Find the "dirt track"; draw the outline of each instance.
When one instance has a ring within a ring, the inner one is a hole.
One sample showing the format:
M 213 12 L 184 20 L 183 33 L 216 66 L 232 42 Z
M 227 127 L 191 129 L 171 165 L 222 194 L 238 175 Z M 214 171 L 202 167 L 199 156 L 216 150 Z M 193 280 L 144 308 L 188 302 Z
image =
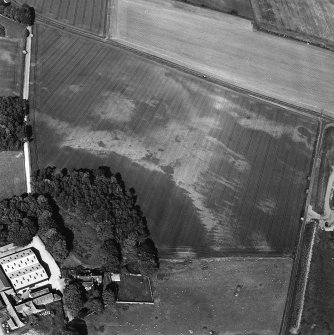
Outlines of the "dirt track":
M 173 2 L 154 0 L 125 0 L 119 3 L 117 16 L 118 26 L 118 40 L 154 54 L 204 73 L 260 93 L 303 107 L 312 109 L 333 116 L 334 98 L 333 94 L 334 60 L 334 54 L 329 51 L 302 43 L 259 32 L 254 32 L 250 22 L 236 17 L 185 5 L 177 5 Z

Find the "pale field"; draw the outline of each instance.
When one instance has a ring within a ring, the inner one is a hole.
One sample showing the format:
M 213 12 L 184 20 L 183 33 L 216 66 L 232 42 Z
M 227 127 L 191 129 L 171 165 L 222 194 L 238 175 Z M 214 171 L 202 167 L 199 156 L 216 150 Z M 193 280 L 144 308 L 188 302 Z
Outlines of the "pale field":
M 117 17 L 117 29 L 113 30 L 114 37 L 122 43 L 127 44 L 200 72 L 256 92 L 291 103 L 326 113 L 333 116 L 334 98 L 333 92 L 334 88 L 334 54 L 330 51 L 268 34 L 253 31 L 251 22 L 234 16 L 216 12 L 188 5 L 178 6 L 172 1 L 150 0 L 123 0 L 118 2 Z
M 137 306 L 132 306 L 125 312 L 119 306 L 116 315 L 108 311 L 99 316 L 88 317 L 86 321 L 90 335 L 101 334 L 98 329 L 104 325 L 104 334 L 130 335 L 134 334 L 157 335 L 179 335 L 183 334 L 208 335 L 215 330 L 217 335 L 239 335 L 243 334 L 264 335 L 278 335 L 285 305 L 292 263 L 292 259 L 274 258 L 267 259 L 249 258 L 227 258 L 225 259 L 210 259 L 194 260 L 190 263 L 186 261 L 177 263 L 163 261 L 157 277 L 152 280 L 155 302 L 154 306 L 141 305 Z M 237 285 L 242 285 L 241 291 L 238 296 L 233 295 Z

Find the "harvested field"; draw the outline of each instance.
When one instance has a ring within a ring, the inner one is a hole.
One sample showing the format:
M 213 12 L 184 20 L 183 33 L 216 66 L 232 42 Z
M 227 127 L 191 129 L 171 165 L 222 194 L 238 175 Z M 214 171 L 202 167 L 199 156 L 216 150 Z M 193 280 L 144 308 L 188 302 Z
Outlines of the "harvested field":
M 223 12 L 226 13 L 242 17 L 252 20 L 253 18 L 253 12 L 250 0 L 176 0 L 183 2 L 202 7 Z
M 60 23 L 73 26 L 100 36 L 105 36 L 106 32 L 106 24 L 108 0 L 69 0 L 65 1 L 61 0 L 19 0 L 20 3 L 26 3 L 35 8 L 36 13 L 41 14 L 48 19 L 59 21 Z
M 237 17 L 184 4 L 180 6 L 177 2 L 166 0 L 123 0 L 118 2 L 117 23 L 113 36 L 120 42 L 169 60 L 186 67 L 194 69 L 206 75 L 223 80 L 258 93 L 262 94 L 333 116 L 334 104 L 334 65 L 334 53 L 327 50 L 253 30 L 251 22 Z
M 151 232 L 161 254 L 177 256 L 192 255 L 219 255 L 229 252 L 249 252 L 290 253 L 295 245 L 317 128 L 315 120 L 251 98 L 117 48 L 104 45 L 82 37 L 71 35 L 37 24 L 35 43 L 34 69 L 32 105 L 35 109 L 36 149 L 32 149 L 35 168 L 51 165 L 70 168 L 108 166 L 115 172 L 121 173 L 128 186 L 136 189 L 139 203 L 147 217 Z
M 23 61 L 22 58 L 22 39 L 10 39 L 0 38 L 0 95 L 4 96 L 9 95 L 20 95 L 21 90 Z
M 86 318 L 89 334 L 99 334 L 99 328 L 104 327 L 105 334 L 143 334 L 152 335 L 162 334 L 166 335 L 185 334 L 203 335 L 216 334 L 246 334 L 271 335 L 278 334 L 288 288 L 292 261 L 288 259 L 235 259 L 205 260 L 179 263 L 163 262 L 157 278 L 152 281 L 154 290 L 155 302 L 154 306 L 131 306 L 125 311 L 118 305 L 116 316 L 108 311 L 101 315 Z M 237 285 L 242 285 L 241 291 L 238 296 L 233 295 Z
M 14 151 L 9 151 L 7 152 L 0 152 L 0 200 L 5 198 L 9 198 L 15 195 L 20 195 L 26 192 L 26 185 L 24 165 L 24 157 L 22 152 Z
M 323 0 L 319 1 L 315 0 L 251 0 L 254 11 L 255 22 L 258 27 L 275 33 L 281 34 L 304 41 L 310 42 L 334 50 L 334 4 L 333 0 Z

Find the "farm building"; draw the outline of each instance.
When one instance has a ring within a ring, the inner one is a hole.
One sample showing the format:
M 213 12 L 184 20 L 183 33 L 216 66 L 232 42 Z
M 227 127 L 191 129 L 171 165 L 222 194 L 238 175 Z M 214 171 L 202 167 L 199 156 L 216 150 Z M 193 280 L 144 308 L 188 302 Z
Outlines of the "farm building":
M 0 259 L 0 264 L 2 269 L 4 273 L 15 290 L 18 291 L 28 287 L 32 287 L 39 283 L 44 282 L 48 280 L 48 276 L 44 268 L 40 263 L 32 249 L 27 249 L 4 257 Z M 8 285 L 5 281 L 2 285 Z
M 0 270 L 0 291 L 3 291 L 11 288 L 11 285 L 4 272 Z

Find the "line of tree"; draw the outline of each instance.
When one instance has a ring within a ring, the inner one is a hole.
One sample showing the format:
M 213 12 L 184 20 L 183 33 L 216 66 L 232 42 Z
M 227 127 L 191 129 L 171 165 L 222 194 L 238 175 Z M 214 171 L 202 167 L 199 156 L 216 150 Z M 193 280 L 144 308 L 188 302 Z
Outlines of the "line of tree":
M 108 271 L 119 271 L 120 267 L 126 267 L 132 272 L 151 275 L 159 266 L 157 250 L 150 236 L 146 220 L 140 208 L 136 203 L 137 197 L 134 190 L 127 192 L 120 174 L 112 174 L 108 168 L 104 167 L 93 170 L 84 169 L 68 171 L 67 169 L 59 170 L 54 167 L 49 167 L 33 173 L 32 180 L 33 189 L 37 193 L 52 197 L 61 210 L 77 216 L 83 222 L 93 223 L 98 237 L 101 241 L 100 257 L 104 260 L 104 268 Z
M 0 14 L 8 18 L 18 22 L 25 25 L 29 26 L 34 24 L 35 17 L 35 13 L 34 8 L 29 6 L 30 5 L 25 4 L 20 7 L 17 6 L 11 3 L 5 3 L 4 1 L 0 1 Z
M 7 97 L 0 97 L 0 151 L 14 150 L 18 150 L 22 149 L 23 144 L 26 137 L 25 125 L 24 120 L 29 111 L 28 101 L 16 96 L 9 96 Z

